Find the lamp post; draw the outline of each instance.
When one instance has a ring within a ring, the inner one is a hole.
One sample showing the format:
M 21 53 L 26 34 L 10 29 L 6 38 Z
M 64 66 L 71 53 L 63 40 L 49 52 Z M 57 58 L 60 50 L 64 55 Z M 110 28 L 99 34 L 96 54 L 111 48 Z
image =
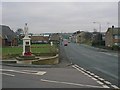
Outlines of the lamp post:
M 99 38 L 100 36 L 99 41 L 99 45 L 101 45 L 101 23 L 99 22 L 93 22 L 94 24 L 98 24 L 99 26 L 99 36 L 100 34 Z

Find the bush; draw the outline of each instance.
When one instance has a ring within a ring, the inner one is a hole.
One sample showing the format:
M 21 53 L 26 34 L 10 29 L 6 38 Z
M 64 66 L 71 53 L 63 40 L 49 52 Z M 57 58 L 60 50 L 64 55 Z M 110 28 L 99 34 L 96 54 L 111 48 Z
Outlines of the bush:
M 116 45 L 114 45 L 113 44 L 112 49 L 116 51 L 120 50 L 120 47 Z

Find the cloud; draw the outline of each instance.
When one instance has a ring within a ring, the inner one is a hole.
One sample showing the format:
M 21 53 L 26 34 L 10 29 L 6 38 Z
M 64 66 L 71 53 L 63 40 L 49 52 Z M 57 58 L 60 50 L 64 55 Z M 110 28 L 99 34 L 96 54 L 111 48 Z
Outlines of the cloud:
M 114 25 L 117 26 L 118 14 L 117 12 L 118 4 L 114 2 L 108 2 L 104 3 L 96 2 L 38 2 L 40 3 L 36 2 L 3 2 L 2 8 L 3 14 L 2 12 L 3 18 L 2 16 L 3 22 L 4 24 L 9 25 L 12 29 L 16 30 L 17 28 L 24 27 L 24 23 L 28 23 L 30 31 L 29 29 L 29 31 L 34 33 L 53 32 L 62 32 L 60 31 L 67 32 L 73 32 L 79 29 L 80 30 L 93 31 L 93 28 L 97 28 L 98 26 L 97 24 L 95 25 L 94 26 L 92 22 L 96 21 L 101 22 L 103 31 L 105 31 L 107 27 L 106 23 L 109 22 Z

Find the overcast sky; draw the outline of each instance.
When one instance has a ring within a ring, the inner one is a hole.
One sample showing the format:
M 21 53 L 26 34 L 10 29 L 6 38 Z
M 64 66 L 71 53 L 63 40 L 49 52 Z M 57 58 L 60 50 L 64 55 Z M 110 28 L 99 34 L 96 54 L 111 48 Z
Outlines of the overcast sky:
M 117 27 L 118 25 L 118 3 L 116 2 L 73 2 L 75 3 L 71 2 L 3 2 L 2 5 L 2 24 L 8 25 L 12 29 L 13 29 L 15 32 L 17 28 L 23 28 L 25 23 L 28 22 L 29 32 L 35 33 L 60 32 L 74 32 L 78 30 L 89 31 L 93 31 L 94 28 L 98 30 L 99 32 L 99 25 L 100 23 L 101 25 L 101 31 L 106 31 L 108 27 L 113 25 Z M 95 23 L 92 22 L 99 22 L 99 24 L 98 23 L 93 24 Z

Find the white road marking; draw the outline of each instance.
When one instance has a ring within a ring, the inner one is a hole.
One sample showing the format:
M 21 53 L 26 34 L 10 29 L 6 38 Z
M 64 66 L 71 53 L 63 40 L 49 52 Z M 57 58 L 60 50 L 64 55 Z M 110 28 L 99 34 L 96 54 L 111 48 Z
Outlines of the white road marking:
M 107 81 L 103 81 L 107 84 L 111 84 L 111 83 Z
M 107 84 L 111 85 L 112 87 L 119 89 L 119 87 L 116 86 L 116 85 L 113 85 L 110 82 L 106 81 L 103 78 L 101 78 L 93 73 L 91 73 L 92 72 L 86 71 L 87 73 L 89 73 L 89 74 L 87 74 L 85 72 L 82 71 L 83 70 L 85 71 L 86 70 L 78 66 L 78 65 L 75 64 L 75 65 L 72 65 L 73 68 L 77 69 L 78 71 L 83 72 L 84 75 L 87 75 L 88 77 L 91 77 L 93 80 L 97 81 L 97 83 L 98 83 L 103 86 L 104 88 L 111 88 L 103 83 L 101 81 L 104 81 Z M 109 53 L 108 55 L 110 55 Z M 98 78 L 97 80 L 96 78 Z M 79 69 L 82 69 L 82 70 Z M 96 78 L 93 78 L 96 77 Z M 101 81 L 98 81 L 101 80 Z M 91 74 L 89 75 L 89 74 Z M 91 75 L 93 75 L 91 76 Z M 98 80 L 98 79 L 100 79 Z M 103 52 L 102 52 L 103 53 Z
M 36 74 L 37 75 L 43 75 L 47 72 L 43 71 L 40 71 L 28 70 L 21 70 L 23 71 Z
M 98 78 L 99 80 L 104 81 L 104 79 L 102 78 Z
M 94 77 L 98 78 L 100 77 L 96 75 Z
M 33 72 L 34 73 L 39 71 L 29 70 L 23 70 L 21 71 L 29 72 Z
M 118 89 L 120 88 L 115 85 L 110 85 L 113 87 L 117 89 Z
M 19 71 L 6 69 L 0 69 L 0 71 L 5 71 L 17 73 L 29 74 L 38 75 L 43 75 L 47 72 L 43 71 L 34 72 L 36 71 L 33 72 L 30 72 L 30 69 L 28 73 L 28 71 L 24 72 L 26 71 Z
M 111 88 L 106 85 L 101 85 L 105 88 Z
M 81 70 L 73 65 L 71 66 L 81 72 Z M 83 70 L 82 72 L 84 73 Z
M 96 75 L 94 73 L 90 73 L 90 75 Z
M 1 74 L 14 77 L 16 75 L 4 73 L 0 73 Z
M 99 81 L 96 82 L 100 84 L 103 85 L 103 83 Z
M 93 80 L 97 81 L 97 79 L 92 77 Z
M 11 72 L 15 70 L 4 69 L 0 69 L 0 71 L 11 71 Z
M 104 85 L 102 82 L 99 81 L 95 78 L 92 76 L 91 75 L 94 75 L 94 76 L 99 77 L 96 75 L 92 73 L 87 74 L 85 72 L 83 74 L 86 75 L 97 82 L 96 82 L 99 83 L 100 85 Z M 71 66 L 81 72 L 81 70 L 79 68 L 74 65 Z M 88 72 L 88 71 L 87 71 Z M 90 74 L 90 75 L 89 75 Z
M 87 87 L 100 88 L 104 88 L 100 86 L 88 85 L 81 84 L 75 83 L 65 82 L 57 81 L 49 80 L 41 79 L 41 81 L 54 83 L 58 83 L 71 85 L 82 86 Z
M 75 64 L 74 66 L 78 67 L 79 68 L 84 71 L 85 69 L 81 67 L 79 67 L 79 66 Z
M 92 73 L 89 71 L 87 71 L 87 73 Z
M 92 78 L 92 76 L 88 75 L 88 77 Z
M 41 71 L 40 71 L 35 74 L 37 75 L 43 75 L 47 72 Z
M 86 74 L 85 72 L 84 75 L 88 76 L 87 72 Z

